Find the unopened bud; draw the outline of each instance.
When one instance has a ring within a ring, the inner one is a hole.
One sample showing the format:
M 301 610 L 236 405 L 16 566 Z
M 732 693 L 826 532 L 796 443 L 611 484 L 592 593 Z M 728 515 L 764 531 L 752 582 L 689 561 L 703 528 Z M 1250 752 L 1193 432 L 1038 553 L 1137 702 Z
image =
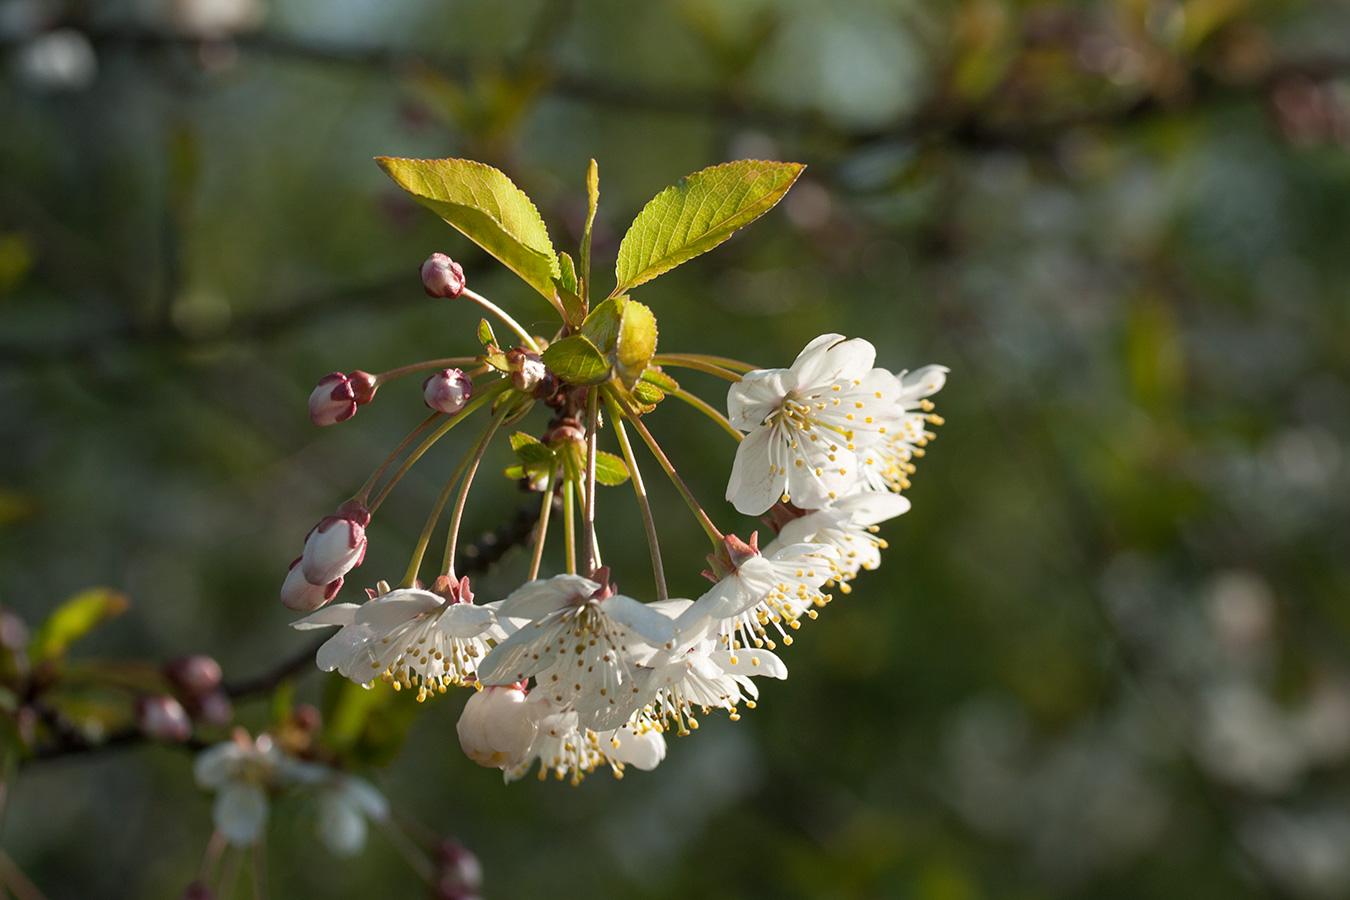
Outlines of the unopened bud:
M 217 661 L 207 655 L 195 654 L 175 659 L 165 664 L 163 671 L 166 678 L 183 694 L 190 697 L 203 695 L 218 688 L 222 680 L 222 670 Z
M 465 287 L 465 277 L 461 266 L 442 253 L 434 253 L 421 265 L 421 275 L 424 288 L 429 297 L 455 299 L 461 295 Z
M 304 579 L 312 585 L 327 585 L 342 577 L 363 561 L 367 545 L 365 526 L 370 522 L 370 512 L 360 501 L 350 501 L 338 509 L 335 515 L 325 517 L 307 536 L 300 566 Z
M 198 880 L 190 884 L 182 895 L 180 900 L 216 900 L 216 896 L 207 885 Z
M 318 426 L 329 426 L 350 418 L 355 414 L 357 406 L 356 397 L 350 379 L 345 374 L 334 372 L 321 379 L 309 398 L 309 409 L 311 420 Z
M 523 392 L 533 392 L 547 374 L 547 370 L 538 354 L 519 348 L 515 348 L 507 353 L 507 358 L 511 368 L 511 379 L 514 387 Z
M 216 727 L 223 727 L 233 721 L 233 710 L 231 702 L 223 690 L 216 690 L 199 699 L 194 710 L 195 717 L 206 724 Z
M 304 578 L 300 557 L 293 562 L 281 589 L 281 601 L 287 608 L 298 611 L 313 611 L 330 602 L 342 586 L 344 580 L 341 576 L 326 584 L 318 585 L 309 582 Z
M 366 372 L 359 370 L 355 370 L 347 375 L 355 401 L 359 406 L 369 403 L 373 399 L 377 386 L 376 377 Z
M 436 858 L 439 887 L 443 889 L 458 889 L 464 893 L 459 895 L 451 894 L 451 896 L 473 896 L 482 883 L 482 870 L 481 863 L 474 854 L 453 838 L 447 838 L 441 842 L 437 849 Z
M 294 708 L 291 715 L 292 720 L 296 727 L 307 732 L 317 732 L 322 724 L 322 716 L 318 708 L 310 704 L 301 704 Z
M 176 743 L 184 742 L 191 736 L 192 728 L 191 721 L 184 707 L 173 697 L 162 694 L 141 697 L 137 702 L 136 713 L 137 725 L 144 734 L 155 740 Z
M 431 409 L 453 415 L 463 409 L 473 392 L 473 384 L 471 378 L 460 370 L 447 368 L 427 378 L 423 384 L 425 404 Z
M 457 731 L 462 748 L 468 757 L 483 766 L 507 769 L 522 764 L 534 739 L 537 725 L 526 713 L 526 693 L 514 686 L 489 686 L 473 694 L 466 703 L 457 725 Z

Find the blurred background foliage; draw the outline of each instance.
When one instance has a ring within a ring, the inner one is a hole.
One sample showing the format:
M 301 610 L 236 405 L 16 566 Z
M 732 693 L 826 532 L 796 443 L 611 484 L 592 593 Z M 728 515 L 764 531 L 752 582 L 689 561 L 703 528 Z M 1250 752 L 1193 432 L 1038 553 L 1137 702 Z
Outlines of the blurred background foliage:
M 2 0 L 0 13 L 0 601 L 35 629 L 65 597 L 99 584 L 126 594 L 130 609 L 71 650 L 82 660 L 163 660 L 191 651 L 215 655 L 230 680 L 257 677 L 305 648 L 276 592 L 308 529 L 352 491 L 422 413 L 415 385 L 391 385 L 351 423 L 321 432 L 306 421 L 305 398 L 320 375 L 472 352 L 477 312 L 423 295 L 416 267 L 433 250 L 462 259 L 473 287 L 543 329 L 551 311 L 527 287 L 393 187 L 371 156 L 472 157 L 506 170 L 538 203 L 560 249 L 574 249 L 585 216 L 584 165 L 599 160 L 598 287 L 631 217 L 661 187 L 710 164 L 745 157 L 799 160 L 810 168 L 779 208 L 722 248 L 635 292 L 659 316 L 662 349 L 721 353 L 779 367 L 821 331 L 867 336 L 892 368 L 943 362 L 953 371 L 937 405 L 947 422 L 913 480 L 913 512 L 883 527 L 891 551 L 784 654 L 792 674 L 737 724 L 712 716 L 653 773 L 507 786 L 462 756 L 453 731 L 463 692 L 424 704 L 376 691 L 364 711 L 307 664 L 293 684 L 295 698 L 327 705 L 327 741 L 389 796 L 399 817 L 460 840 L 483 860 L 487 898 L 1308 898 L 1350 896 L 1350 464 L 1350 7 L 1332 0 L 1215 0 L 1064 2 L 873 0 L 519 0 L 136 0 Z M 193 877 L 212 825 L 182 749 L 137 745 L 24 764 L 10 791 L 3 848 L 49 898 L 175 897 Z M 312 808 L 280 802 L 269 833 L 273 894 L 282 897 L 424 897 L 427 888 L 378 834 L 357 859 L 334 860 L 315 842 Z M 347 590 L 398 576 L 459 442 L 404 483 L 372 524 L 370 553 Z M 650 424 L 722 527 L 756 528 L 720 503 L 733 447 L 686 409 L 662 405 Z M 633 497 L 619 488 L 601 496 L 601 537 L 622 589 L 643 597 L 648 569 Z M 703 538 L 652 469 L 674 595 L 698 593 Z M 480 482 L 468 509 L 474 531 L 496 529 L 527 499 L 503 478 Z M 78 729 L 122 728 L 113 699 L 80 695 L 63 712 Z M 479 584 L 490 600 L 522 579 L 528 558 L 514 549 Z M 236 721 L 260 730 L 275 713 L 265 694 L 236 697 Z M 683 382 L 719 404 L 724 385 L 690 373 Z

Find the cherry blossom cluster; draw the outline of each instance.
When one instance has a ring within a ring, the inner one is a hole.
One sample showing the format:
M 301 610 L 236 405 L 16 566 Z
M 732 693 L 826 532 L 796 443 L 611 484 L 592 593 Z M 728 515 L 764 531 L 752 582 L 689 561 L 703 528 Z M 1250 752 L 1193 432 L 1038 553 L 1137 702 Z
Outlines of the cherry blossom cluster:
M 515 780 L 533 769 L 575 782 L 599 767 L 653 769 L 665 756 L 667 734 L 687 734 L 715 709 L 736 720 L 759 699 L 758 678 L 785 679 L 787 668 L 776 651 L 865 569 L 875 569 L 886 546 L 878 526 L 908 510 L 909 477 L 938 423 L 930 397 L 943 387 L 947 369 L 936 365 L 898 374 L 875 366 L 875 349 L 868 341 L 829 333 L 810 342 L 789 368 L 770 369 L 703 354 L 654 354 L 633 386 L 576 384 L 549 365 L 551 340 L 527 334 L 505 313 L 465 287 L 459 267 L 435 256 L 423 266 L 424 283 L 432 296 L 467 296 L 496 314 L 523 339 L 518 347 L 500 348 L 484 320 L 481 355 L 421 363 L 380 375 L 328 376 L 315 391 L 310 413 L 318 425 L 345 420 L 375 387 L 409 371 L 438 370 L 424 382 L 424 401 L 433 411 L 354 496 L 312 530 L 281 591 L 284 605 L 311 613 L 292 624 L 299 630 L 336 628 L 317 653 L 317 665 L 366 686 L 382 681 L 423 700 L 457 686 L 474 687 L 457 726 L 461 747 L 470 758 Z M 465 497 L 489 443 L 504 422 L 520 422 L 535 404 L 552 413 L 538 437 L 519 430 L 510 439 L 519 463 L 507 471 L 543 496 L 526 583 L 501 598 L 476 598 L 469 578 L 455 575 L 455 556 Z M 470 447 L 435 504 L 406 574 L 397 588 L 381 580 L 363 602 L 329 603 L 366 552 L 365 526 L 394 483 L 440 437 L 479 408 L 490 408 L 490 420 Z M 725 497 L 741 514 L 762 516 L 775 535 L 766 543 L 718 530 L 642 421 L 671 394 L 696 406 L 738 442 Z M 646 492 L 626 430 L 638 431 L 713 543 L 704 575 L 713 585 L 696 599 L 670 597 Z M 631 481 L 643 508 L 651 544 L 655 597 L 620 594 L 601 555 L 595 515 L 598 486 Z M 725 414 L 682 388 L 668 372 L 683 366 L 729 380 Z M 420 578 L 426 542 L 455 493 L 443 566 L 428 583 Z M 565 572 L 541 576 L 544 543 L 555 506 L 562 511 Z M 600 432 L 612 431 L 623 456 L 597 450 Z M 401 454 L 407 458 L 379 493 L 373 488 Z M 343 390 L 344 380 L 359 382 L 362 392 Z

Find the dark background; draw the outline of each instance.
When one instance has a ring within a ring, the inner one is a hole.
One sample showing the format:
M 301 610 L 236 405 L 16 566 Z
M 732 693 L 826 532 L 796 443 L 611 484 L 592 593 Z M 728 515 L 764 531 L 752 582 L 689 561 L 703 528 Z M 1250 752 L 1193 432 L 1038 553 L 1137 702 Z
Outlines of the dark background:
M 747 156 L 807 162 L 807 173 L 779 207 L 729 243 L 634 292 L 659 317 L 661 349 L 720 353 L 780 367 L 822 331 L 869 338 L 888 368 L 951 367 L 937 410 L 948 420 L 914 478 L 912 512 L 882 527 L 890 550 L 782 654 L 792 673 L 736 724 L 714 714 L 653 773 L 507 786 L 462 756 L 454 732 L 463 692 L 424 705 L 409 730 L 362 758 L 400 816 L 466 843 L 485 865 L 485 897 L 792 898 L 1332 898 L 1350 894 L 1350 569 L 1350 268 L 1350 55 L 1350 7 L 1334 2 L 698 2 L 222 2 L 70 3 L 5 0 L 0 18 L 0 602 L 33 624 L 78 589 L 104 584 L 128 593 L 132 610 L 76 648 L 81 660 L 164 659 L 189 651 L 212 653 L 235 678 L 260 673 L 305 647 L 276 591 L 307 530 L 354 489 L 424 412 L 413 379 L 389 386 L 350 423 L 322 431 L 308 423 L 304 401 L 321 375 L 475 352 L 473 307 L 427 299 L 415 272 L 432 250 L 463 260 L 473 287 L 548 334 L 551 310 L 493 260 L 402 195 L 371 161 L 375 155 L 474 158 L 502 168 L 537 201 L 559 249 L 575 250 L 585 212 L 584 165 L 594 156 L 602 181 L 594 267 L 605 292 L 619 238 L 647 198 L 690 171 Z M 212 826 L 185 751 L 140 746 L 25 766 L 5 817 L 3 848 L 51 898 L 174 897 L 193 876 Z M 379 834 L 355 860 L 333 860 L 314 839 L 312 807 L 283 799 L 270 825 L 270 876 L 275 897 L 424 896 L 422 883 Z M 413 473 L 372 524 L 370 554 L 346 591 L 400 576 L 431 500 L 465 444 L 459 435 Z M 732 442 L 672 402 L 647 420 L 719 525 L 745 532 L 757 525 L 722 503 Z M 654 466 L 648 469 L 674 594 L 700 592 L 702 534 Z M 601 541 L 625 592 L 649 597 L 646 553 L 630 491 L 601 495 Z M 495 528 L 524 500 L 499 472 L 509 454 L 494 449 L 469 505 L 469 533 Z M 528 555 L 516 550 L 478 588 L 481 600 L 500 597 L 523 578 Z M 265 728 L 271 709 L 265 697 L 237 705 L 240 723 Z M 326 676 L 306 669 L 296 697 L 321 703 Z M 683 382 L 720 406 L 725 385 L 692 373 Z

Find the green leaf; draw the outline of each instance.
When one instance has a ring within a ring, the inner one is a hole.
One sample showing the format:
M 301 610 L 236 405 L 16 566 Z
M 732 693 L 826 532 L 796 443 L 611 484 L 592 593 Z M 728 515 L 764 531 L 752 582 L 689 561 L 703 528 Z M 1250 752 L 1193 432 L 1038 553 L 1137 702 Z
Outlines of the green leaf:
M 509 361 L 504 353 L 497 352 L 488 354 L 483 357 L 484 362 L 489 366 L 503 373 L 509 374 L 511 371 L 511 366 Z
M 461 159 L 420 160 L 379 157 L 377 162 L 398 185 L 516 273 L 553 303 L 554 299 L 554 280 L 562 274 L 543 220 L 531 200 L 501 172 L 481 163 Z
M 35 660 L 60 658 L 70 645 L 103 623 L 127 611 L 129 603 L 124 595 L 107 588 L 91 588 L 74 595 L 59 606 L 39 629 L 30 644 L 30 656 Z
M 498 346 L 496 340 L 495 335 L 488 321 L 485 318 L 480 320 L 477 334 L 481 344 L 486 348 Z
M 649 367 L 643 372 L 641 380 L 657 387 L 666 394 L 679 390 L 678 382 L 658 367 Z
M 629 479 L 629 472 L 623 459 L 612 454 L 602 451 L 596 451 L 596 481 L 602 485 L 611 486 L 622 484 Z
M 590 385 L 605 381 L 609 375 L 610 364 L 606 358 L 584 334 L 578 334 L 567 337 L 553 343 L 542 353 L 542 360 L 549 370 L 567 383 L 575 385 Z
M 639 214 L 620 244 L 616 268 L 617 285 L 611 296 L 619 295 L 720 244 L 741 228 L 771 209 L 784 195 L 805 167 L 799 164 L 746 160 L 714 166 L 686 177 L 657 195 Z
M 665 393 L 653 384 L 645 381 L 639 381 L 632 389 L 632 395 L 637 401 L 645 406 L 653 407 L 665 398 Z
M 598 167 L 595 160 L 591 159 L 588 166 L 586 177 L 588 200 L 588 212 L 581 244 L 582 281 L 580 294 L 588 303 L 590 292 L 592 235 L 594 221 L 598 207 L 599 192 L 598 187 Z
M 592 309 L 583 322 L 581 328 L 582 333 L 607 357 L 613 352 L 617 344 L 621 326 L 623 305 L 628 301 L 626 297 L 609 298 Z
M 558 256 L 560 265 L 560 277 L 558 281 L 559 286 L 573 293 L 578 292 L 578 283 L 574 264 L 570 256 L 564 252 L 560 252 Z
M 526 465 L 552 462 L 556 456 L 554 451 L 530 435 L 523 432 L 516 432 L 509 437 L 511 445 L 518 458 Z
M 650 309 L 641 303 L 629 300 L 623 306 L 619 335 L 614 356 L 614 361 L 620 379 L 627 388 L 632 389 L 655 354 L 658 335 L 656 320 Z

